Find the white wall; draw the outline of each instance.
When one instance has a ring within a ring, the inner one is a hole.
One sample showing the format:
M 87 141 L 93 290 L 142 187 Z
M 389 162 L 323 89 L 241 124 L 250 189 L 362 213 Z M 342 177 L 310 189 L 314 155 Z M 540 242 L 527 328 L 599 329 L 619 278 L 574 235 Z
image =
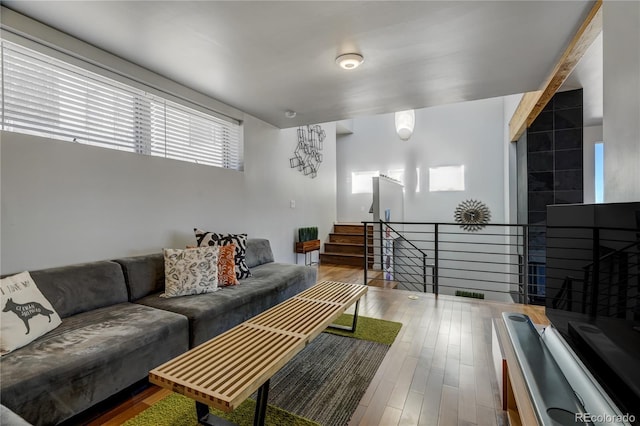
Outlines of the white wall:
M 411 172 L 405 182 L 404 212 L 406 221 L 427 222 L 454 222 L 454 209 L 461 201 L 472 198 L 483 202 L 490 207 L 492 223 L 504 223 L 506 215 L 505 200 L 506 179 L 511 171 L 505 162 L 505 155 L 510 151 L 504 132 L 506 110 L 515 108 L 517 96 L 507 104 L 503 97 L 416 110 L 416 128 L 410 140 L 401 142 L 395 131 L 393 114 L 356 118 L 353 122 L 353 134 L 337 137 L 337 216 L 339 222 L 356 222 L 373 219 L 368 212 L 372 198 L 372 194 L 351 194 L 351 171 L 377 170 L 384 174 L 389 170 L 402 169 L 413 171 L 419 166 L 420 177 Z M 452 295 L 455 289 L 444 285 L 482 291 L 491 299 L 511 300 L 506 293 L 489 293 L 488 288 L 501 291 L 510 291 L 507 284 L 487 284 L 481 280 L 504 280 L 505 266 L 487 263 L 480 266 L 485 272 L 459 271 L 460 262 L 443 260 L 440 264 L 442 276 L 450 277 L 440 281 L 440 293 Z M 464 165 L 466 190 L 458 192 L 428 192 L 428 171 L 431 166 Z M 482 247 L 487 251 L 506 252 L 492 259 L 476 253 L 458 254 L 460 260 L 504 261 L 507 256 L 503 237 L 489 236 L 482 232 L 447 236 L 448 240 L 473 239 L 492 244 Z M 442 243 L 441 250 L 460 249 L 460 245 Z M 421 249 L 432 250 L 431 244 L 422 242 Z M 459 226 L 452 226 L 446 231 L 461 232 Z M 414 192 L 419 179 L 421 189 L 419 193 Z M 474 264 L 466 263 L 465 268 L 471 268 Z M 449 252 L 446 257 L 457 256 Z
M 417 181 L 413 172 L 405 182 L 405 220 L 410 221 L 452 222 L 455 208 L 459 202 L 468 198 L 480 199 L 491 208 L 493 222 L 504 222 L 504 173 L 503 98 L 483 100 L 427 108 L 416 111 L 416 126 L 413 136 L 407 141 L 401 141 L 395 132 L 394 115 L 390 114 L 356 118 L 353 123 L 353 134 L 338 137 L 337 148 L 337 185 L 338 207 L 337 216 L 339 222 L 356 222 L 373 219 L 368 211 L 372 201 L 372 194 L 351 194 L 351 171 L 379 170 L 382 174 L 394 169 L 414 170 L 419 167 L 421 192 L 415 193 Z M 428 192 L 428 168 L 432 167 L 465 164 L 466 191 L 461 192 Z
M 509 223 L 514 224 L 518 223 L 518 197 L 517 142 L 511 142 L 509 123 L 523 95 L 519 94 L 503 97 L 503 144 L 504 156 L 503 160 L 504 164 L 504 192 L 505 196 L 504 205 L 504 211 L 505 223 Z M 519 271 L 518 265 L 519 261 L 518 256 L 524 254 L 519 244 L 523 241 L 517 236 L 519 231 L 515 228 L 511 227 L 504 227 L 505 236 L 503 240 L 508 255 L 506 263 L 503 267 L 503 272 L 509 276 L 512 283 L 510 291 L 517 292 L 518 288 L 517 278 Z
M 505 223 L 517 223 L 517 161 L 516 142 L 511 142 L 509 123 L 518 106 L 523 94 L 517 94 L 503 97 L 503 122 L 504 178 L 504 192 L 505 196 L 504 211 Z
M 192 227 L 219 232 L 246 232 L 250 237 L 269 238 L 277 261 L 295 263 L 293 244 L 298 226 L 318 226 L 320 238 L 325 239 L 336 217 L 335 168 L 335 124 L 322 124 L 327 136 L 324 142 L 323 160 L 317 178 L 312 179 L 289 167 L 289 161 L 297 142 L 295 129 L 280 130 L 249 116 L 245 116 L 245 172 L 240 172 L 87 146 L 61 141 L 5 132 L 1 132 L 1 268 L 3 274 L 82 262 L 158 252 L 164 247 L 182 247 L 195 242 Z M 290 200 L 295 200 L 296 208 L 290 209 Z
M 640 1 L 604 1 L 603 6 L 603 111 L 604 167 L 604 177 L 605 181 L 604 194 L 605 202 L 640 201 L 640 14 Z
M 240 172 L 74 144 L 61 141 L 2 132 L 0 136 L 1 168 L 1 203 L 0 268 L 3 273 L 156 252 L 165 247 L 180 247 L 194 243 L 193 227 L 219 232 L 246 232 L 250 237 L 269 238 L 277 261 L 294 262 L 293 244 L 298 226 L 318 226 L 320 240 L 325 238 L 336 218 L 335 123 L 322 124 L 327 136 L 324 142 L 323 160 L 317 178 L 312 179 L 289 167 L 289 162 L 297 143 L 296 129 L 279 130 L 230 106 L 24 16 L 2 8 L 3 37 L 66 60 L 109 77 L 134 85 L 147 84 L 143 89 L 190 102 L 190 106 L 209 112 L 213 110 L 244 121 L 244 172 Z M 296 209 L 290 208 L 290 200 L 295 200 Z

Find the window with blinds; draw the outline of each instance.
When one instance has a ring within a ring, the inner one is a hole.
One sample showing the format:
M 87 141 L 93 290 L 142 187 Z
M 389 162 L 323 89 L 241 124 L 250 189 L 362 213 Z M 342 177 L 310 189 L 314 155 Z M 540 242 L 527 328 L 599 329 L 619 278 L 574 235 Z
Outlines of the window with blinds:
M 239 170 L 241 166 L 240 124 L 236 122 L 227 121 L 150 94 L 138 89 L 9 42 L 3 41 L 1 47 L 1 76 L 2 130 L 31 134 L 108 148 Z

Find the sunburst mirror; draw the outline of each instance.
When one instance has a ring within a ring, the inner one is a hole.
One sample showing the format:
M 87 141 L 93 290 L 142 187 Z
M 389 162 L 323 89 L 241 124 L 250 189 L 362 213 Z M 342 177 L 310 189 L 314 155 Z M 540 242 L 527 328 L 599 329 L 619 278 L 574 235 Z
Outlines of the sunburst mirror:
M 460 224 L 460 227 L 465 230 L 471 232 L 475 232 L 485 227 L 485 225 L 489 222 L 491 215 L 489 208 L 483 203 L 477 200 L 470 199 L 461 202 L 456 208 L 454 214 L 455 221 Z

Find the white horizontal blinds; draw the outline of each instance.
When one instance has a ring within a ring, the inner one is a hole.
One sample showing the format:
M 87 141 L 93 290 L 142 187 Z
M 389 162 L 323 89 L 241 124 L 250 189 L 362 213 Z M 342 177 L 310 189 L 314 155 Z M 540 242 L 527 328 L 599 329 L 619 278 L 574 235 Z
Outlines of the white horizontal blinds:
M 136 111 L 136 97 L 140 95 L 136 90 L 38 53 L 4 42 L 3 47 L 4 121 L 3 126 L 5 130 L 27 133 L 73 141 L 80 143 L 136 152 L 136 121 L 148 121 L 148 114 L 139 115 Z
M 4 78 L 3 73 L 4 65 L 4 54 L 2 48 L 2 43 L 0 40 L 0 123 L 2 130 L 4 127 Z
M 240 165 L 239 144 L 239 125 L 227 122 L 166 100 L 154 99 L 151 106 L 151 154 L 168 158 L 227 168 L 239 169 Z
M 2 128 L 6 130 L 55 138 L 87 144 L 233 169 L 241 169 L 240 125 L 234 122 L 229 122 L 150 94 L 135 88 L 8 42 L 2 41 Z
M 150 135 L 150 155 L 164 157 L 166 157 L 166 143 L 165 145 L 166 135 L 165 104 L 164 100 L 158 99 L 150 99 L 150 114 L 151 118 Z
M 137 96 L 134 100 L 134 113 L 133 117 L 134 125 L 136 152 L 151 156 L 151 130 L 153 127 L 151 119 L 151 100 L 147 97 Z

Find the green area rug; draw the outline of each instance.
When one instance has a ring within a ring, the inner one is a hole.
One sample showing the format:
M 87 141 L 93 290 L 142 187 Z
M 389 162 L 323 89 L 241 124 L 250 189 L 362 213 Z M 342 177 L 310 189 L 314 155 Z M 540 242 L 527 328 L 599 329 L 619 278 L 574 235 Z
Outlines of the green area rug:
M 155 404 L 124 424 L 126 426 L 197 426 L 198 422 L 196 414 L 194 400 L 179 394 L 173 393 Z M 270 404 L 267 409 L 265 424 L 272 426 L 290 425 L 295 426 L 318 426 L 318 423 L 312 421 L 287 412 Z M 210 408 L 211 412 L 240 426 L 252 426 L 255 409 L 255 400 L 248 399 L 230 414 Z
M 318 425 L 329 426 L 346 424 L 360 401 L 386 353 L 401 328 L 400 323 L 358 316 L 356 334 L 331 329 L 317 337 L 302 351 L 271 378 L 266 424 L 273 426 L 311 426 Z M 181 395 L 171 394 L 127 422 L 125 426 L 197 426 L 194 401 Z M 255 399 L 249 399 L 230 414 L 211 409 L 215 414 L 241 426 L 252 426 L 255 406 Z M 352 315 L 343 315 L 336 323 L 344 325 L 351 325 Z
M 394 341 L 401 328 L 401 323 L 371 318 L 368 317 L 358 316 L 356 329 L 356 333 L 334 329 L 327 329 L 325 332 L 348 337 L 353 337 L 359 339 L 366 340 L 383 344 L 390 346 Z M 350 314 L 344 314 L 334 324 L 352 326 L 353 316 Z

